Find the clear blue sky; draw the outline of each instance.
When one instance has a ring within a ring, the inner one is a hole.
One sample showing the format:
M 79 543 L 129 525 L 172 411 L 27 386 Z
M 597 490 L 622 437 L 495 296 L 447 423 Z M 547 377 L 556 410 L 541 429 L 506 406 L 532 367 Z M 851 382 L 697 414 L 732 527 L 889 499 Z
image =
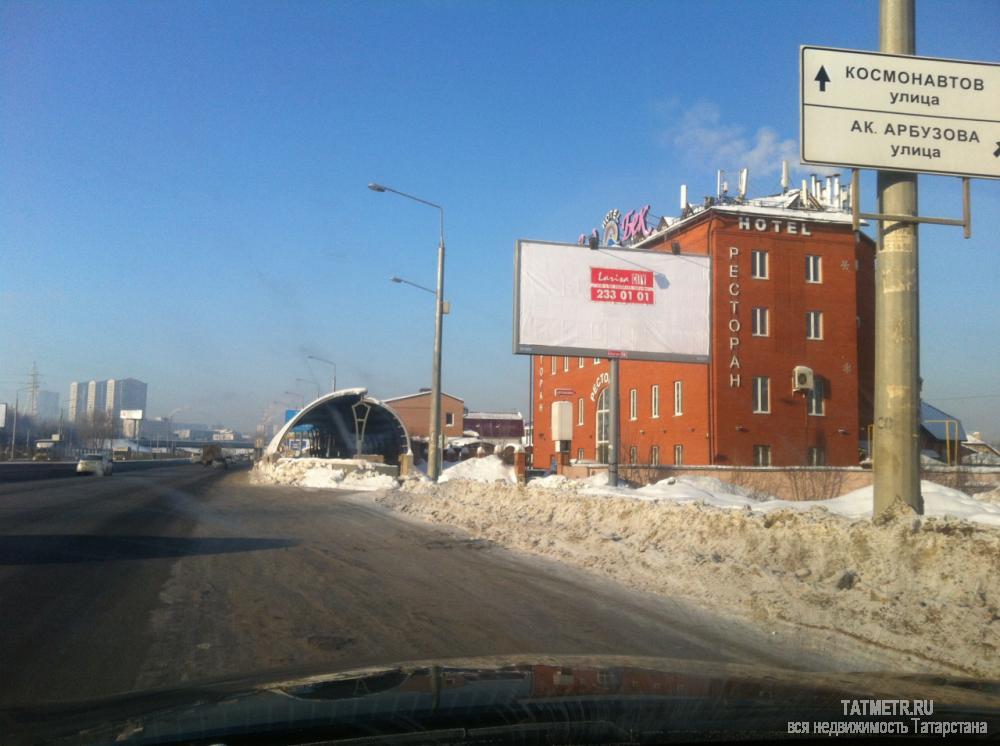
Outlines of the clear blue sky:
M 673 214 L 679 184 L 688 183 L 693 200 L 714 192 L 715 170 L 751 166 L 751 194 L 776 192 L 781 155 L 798 152 L 797 54 L 800 43 L 877 50 L 877 2 L 52 2 L 0 2 L 0 401 L 9 401 L 34 362 L 65 405 L 71 380 L 131 376 L 148 381 L 150 415 L 186 406 L 191 419 L 252 428 L 270 402 L 291 400 L 285 391 L 311 392 L 298 378 L 328 378 L 329 366 L 304 361 L 308 353 L 338 361 L 338 385 L 361 385 L 386 398 L 430 384 L 433 297 L 387 280 L 392 273 L 433 286 L 437 228 L 436 211 L 365 187 L 375 180 L 445 205 L 448 250 L 446 296 L 454 306 L 445 326 L 444 388 L 474 409 L 527 408 L 528 359 L 511 355 L 512 246 L 518 237 L 573 241 L 615 206 L 624 211 L 650 202 L 654 214 Z M 965 242 L 955 228 L 921 228 L 922 367 L 927 398 L 963 418 L 967 428 L 1000 437 L 1000 398 L 954 399 L 999 394 L 1000 182 L 979 180 L 973 183 L 974 238 Z M 918 54 L 995 62 L 1000 54 L 1000 2 L 918 2 Z M 920 177 L 922 213 L 957 216 L 961 209 L 958 179 Z M 863 198 L 873 208 L 874 177 L 866 173 Z

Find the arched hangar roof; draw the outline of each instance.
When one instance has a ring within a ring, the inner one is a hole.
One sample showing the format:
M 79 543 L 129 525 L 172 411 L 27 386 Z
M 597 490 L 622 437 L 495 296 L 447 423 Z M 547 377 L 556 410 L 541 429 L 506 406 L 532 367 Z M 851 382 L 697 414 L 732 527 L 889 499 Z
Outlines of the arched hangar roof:
M 410 453 L 409 436 L 401 419 L 388 405 L 368 395 L 365 387 L 340 390 L 323 395 L 308 404 L 282 427 L 267 446 L 266 455 L 277 455 L 282 440 L 291 432 L 308 432 L 312 448 L 310 455 L 329 458 L 351 458 L 363 454 L 380 454 L 388 464 L 398 464 L 401 455 Z

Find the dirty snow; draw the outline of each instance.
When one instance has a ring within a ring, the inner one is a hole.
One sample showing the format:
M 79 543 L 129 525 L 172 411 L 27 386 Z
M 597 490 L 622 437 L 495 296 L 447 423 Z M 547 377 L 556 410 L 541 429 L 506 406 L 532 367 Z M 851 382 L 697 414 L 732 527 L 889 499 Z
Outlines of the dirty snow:
M 891 670 L 938 672 L 1000 677 L 1000 529 L 986 521 L 975 523 L 956 516 L 995 517 L 997 506 L 927 482 L 922 487 L 930 515 L 920 518 L 900 507 L 878 526 L 866 517 L 864 489 L 823 502 L 783 501 L 756 502 L 731 485 L 720 490 L 713 480 L 678 478 L 640 489 L 610 488 L 600 478 L 576 481 L 550 476 L 522 486 L 454 479 L 442 484 L 410 482 L 402 490 L 374 495 L 375 500 L 392 509 L 427 520 L 456 526 L 508 547 L 545 556 L 610 577 L 630 587 L 683 599 L 766 630 L 795 631 L 808 640 L 837 639 L 849 648 L 867 651 Z
M 442 472 L 439 478 L 439 482 L 446 482 L 454 480 L 466 480 L 480 482 L 498 482 L 516 483 L 516 478 L 513 467 L 505 464 L 499 457 L 491 455 L 480 458 L 473 458 L 456 463 Z
M 707 477 L 670 478 L 644 488 L 609 487 L 606 472 L 581 481 L 552 475 L 519 487 L 499 458 L 463 461 L 447 471 L 439 484 L 412 478 L 399 489 L 372 492 L 374 500 L 389 508 L 421 519 L 455 526 L 510 548 L 537 554 L 607 576 L 629 587 L 681 599 L 772 633 L 779 631 L 801 635 L 802 644 L 827 645 L 833 641 L 875 657 L 887 670 L 961 674 L 1000 678 L 1000 506 L 993 491 L 978 499 L 931 482 L 922 482 L 926 514 L 918 518 L 904 506 L 895 506 L 885 520 L 872 524 L 870 486 L 826 501 L 755 500 L 747 490 Z M 283 484 L 318 485 L 325 479 L 343 489 L 360 489 L 335 474 L 343 468 L 326 461 L 324 474 L 297 462 L 291 465 L 278 463 L 269 478 Z
M 281 458 L 274 462 L 260 461 L 254 468 L 251 474 L 251 480 L 259 484 L 293 485 L 313 488 L 364 491 L 391 490 L 398 486 L 397 480 L 391 476 L 378 473 L 370 462 L 358 459 L 286 458 Z

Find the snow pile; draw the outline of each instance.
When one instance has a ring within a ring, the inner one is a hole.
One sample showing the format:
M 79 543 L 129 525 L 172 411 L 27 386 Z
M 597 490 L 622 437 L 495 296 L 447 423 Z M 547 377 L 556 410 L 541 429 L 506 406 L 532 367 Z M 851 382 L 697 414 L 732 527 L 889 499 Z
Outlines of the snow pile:
M 852 519 L 872 518 L 873 488 L 868 486 L 828 500 L 812 501 L 800 501 L 778 499 L 758 500 L 752 491 L 714 478 L 693 476 L 671 477 L 638 489 L 625 486 L 610 487 L 607 483 L 607 473 L 603 472 L 584 480 L 571 480 L 558 474 L 530 481 L 528 487 L 532 490 L 547 490 L 589 496 L 607 496 L 658 502 L 697 503 L 727 509 L 749 510 L 756 513 L 767 513 L 778 510 L 805 512 L 821 508 L 837 515 Z M 927 480 L 921 482 L 925 517 L 944 517 L 949 516 L 992 526 L 1000 526 L 1000 501 L 990 497 L 996 490 L 975 497 Z
M 473 458 L 459 462 L 442 472 L 438 481 L 442 483 L 454 480 L 463 480 L 479 482 L 499 482 L 516 483 L 516 475 L 512 466 L 505 465 L 501 459 L 496 456 L 491 455 L 480 458 Z
M 708 482 L 681 477 L 638 490 L 615 488 L 548 477 L 530 487 L 469 481 L 407 485 L 403 490 L 375 495 L 376 500 L 395 510 L 427 520 L 453 525 L 505 546 L 550 557 L 610 577 L 632 588 L 677 597 L 770 631 L 799 635 L 803 644 L 834 645 L 876 658 L 887 669 L 1000 677 L 1000 528 L 951 517 L 917 517 L 901 506 L 877 526 L 864 518 L 864 490 L 821 503 L 783 501 L 755 502 L 729 485 L 719 491 Z M 994 503 L 978 503 L 964 494 L 924 482 L 924 495 L 930 512 L 996 516 Z M 604 495 L 585 494 L 603 488 Z
M 257 484 L 273 484 L 299 486 L 324 489 L 336 489 L 362 491 L 392 490 L 398 486 L 396 479 L 388 475 L 378 473 L 372 463 L 359 459 L 281 458 L 274 462 L 260 461 L 251 472 L 251 481 Z

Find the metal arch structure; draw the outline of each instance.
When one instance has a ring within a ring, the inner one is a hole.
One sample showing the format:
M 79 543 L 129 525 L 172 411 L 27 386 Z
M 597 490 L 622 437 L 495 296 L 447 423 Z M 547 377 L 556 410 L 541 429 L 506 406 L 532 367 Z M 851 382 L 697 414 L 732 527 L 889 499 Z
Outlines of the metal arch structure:
M 278 431 L 266 448 L 265 455 L 270 457 L 277 456 L 282 442 L 295 428 L 308 427 L 312 443 L 310 455 L 321 458 L 353 458 L 363 454 L 381 454 L 387 464 L 398 465 L 402 456 L 411 453 L 409 435 L 403 422 L 392 408 L 377 399 L 368 396 L 366 388 L 353 388 L 328 393 L 308 403 Z

